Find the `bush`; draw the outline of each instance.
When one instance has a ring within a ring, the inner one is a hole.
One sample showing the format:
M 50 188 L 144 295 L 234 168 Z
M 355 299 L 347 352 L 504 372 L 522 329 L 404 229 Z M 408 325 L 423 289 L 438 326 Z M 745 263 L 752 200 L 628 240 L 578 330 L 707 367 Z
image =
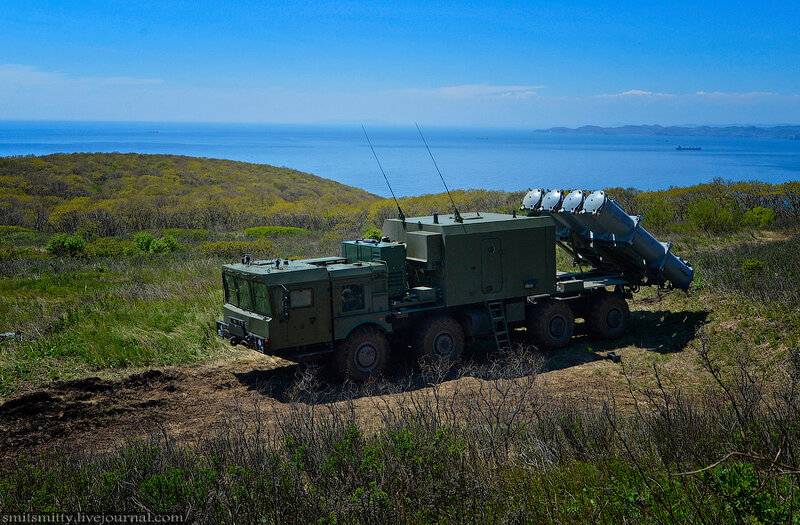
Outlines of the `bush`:
M 178 248 L 178 242 L 174 237 L 167 235 L 151 242 L 149 248 L 150 253 L 170 253 L 176 251 Z
M 135 234 L 134 237 L 134 241 L 139 250 L 143 252 L 149 252 L 151 246 L 155 239 L 151 233 L 143 231 Z
M 178 249 L 178 243 L 174 236 L 168 235 L 159 238 L 155 238 L 151 233 L 142 231 L 134 235 L 134 241 L 139 250 L 146 253 L 170 253 Z
M 370 239 L 379 240 L 382 238 L 382 231 L 376 227 L 372 226 L 374 227 L 369 227 L 364 230 L 362 234 L 362 238 L 366 239 Z
M 659 194 L 649 194 L 640 196 L 640 208 L 644 221 L 644 225 L 648 228 L 657 231 L 662 231 L 667 229 L 675 223 L 676 211 L 674 205 L 667 196 Z
M 737 210 L 734 204 L 709 198 L 703 197 L 690 202 L 687 209 L 687 215 L 688 221 L 694 230 L 709 233 L 723 233 L 737 231 L 739 224 L 737 217 Z
M 244 229 L 245 234 L 249 237 L 283 237 L 302 236 L 309 235 L 310 231 L 306 228 L 290 226 L 258 226 Z
M 202 243 L 198 248 L 199 252 L 206 255 L 213 255 L 229 257 L 239 256 L 248 253 L 259 256 L 266 256 L 274 253 L 274 246 L 272 242 L 266 239 L 260 239 L 256 241 L 211 241 Z
M 742 218 L 742 224 L 746 227 L 756 229 L 763 229 L 773 224 L 775 220 L 775 213 L 772 209 L 758 206 L 746 211 Z
M 50 238 L 47 244 L 46 249 L 50 254 L 60 256 L 78 256 L 84 252 L 86 244 L 83 238 L 79 235 L 63 234 L 57 234 Z

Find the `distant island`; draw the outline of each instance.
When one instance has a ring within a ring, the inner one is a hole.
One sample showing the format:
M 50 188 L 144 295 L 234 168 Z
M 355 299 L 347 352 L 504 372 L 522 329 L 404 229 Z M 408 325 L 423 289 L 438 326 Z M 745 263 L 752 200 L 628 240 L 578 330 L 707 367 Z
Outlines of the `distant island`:
M 633 125 L 615 127 L 587 126 L 574 128 L 556 127 L 535 131 L 539 133 L 581 134 L 602 135 L 629 135 L 717 137 L 746 138 L 762 138 L 800 140 L 800 125 L 767 127 L 747 126 L 727 126 L 723 127 L 705 126 L 692 127 L 688 126 Z

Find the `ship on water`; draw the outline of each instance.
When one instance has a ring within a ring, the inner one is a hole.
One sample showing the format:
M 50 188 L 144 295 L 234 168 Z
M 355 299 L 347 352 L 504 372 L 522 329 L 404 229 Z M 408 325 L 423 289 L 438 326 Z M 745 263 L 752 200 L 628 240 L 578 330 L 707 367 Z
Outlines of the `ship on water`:
M 702 148 L 698 146 L 690 146 L 686 147 L 678 145 L 675 149 L 678 151 L 698 151 L 702 150 Z

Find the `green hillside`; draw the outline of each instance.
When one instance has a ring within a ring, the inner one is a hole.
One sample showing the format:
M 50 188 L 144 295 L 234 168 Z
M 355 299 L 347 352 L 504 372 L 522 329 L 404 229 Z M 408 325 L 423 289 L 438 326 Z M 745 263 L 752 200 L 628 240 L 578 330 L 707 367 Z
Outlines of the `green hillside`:
M 0 157 L 0 225 L 18 226 L 45 233 L 78 232 L 85 239 L 129 235 L 142 230 L 197 229 L 225 232 L 257 226 L 290 226 L 349 235 L 370 227 L 379 227 L 385 218 L 396 215 L 394 202 L 339 183 L 287 168 L 224 160 L 167 155 L 100 153 L 14 157 Z M 649 227 L 658 231 L 684 231 L 728 232 L 763 223 L 763 217 L 750 211 L 755 208 L 769 208 L 767 222 L 787 226 L 800 220 L 800 184 L 732 183 L 717 181 L 690 187 L 648 192 L 618 188 L 609 190 L 631 212 L 645 215 Z M 524 192 L 472 190 L 452 192 L 456 203 L 463 210 L 510 210 L 517 207 Z M 401 198 L 401 205 L 408 216 L 450 210 L 450 200 L 442 194 Z
M 265 221 L 300 223 L 304 226 L 318 225 L 328 209 L 373 201 L 378 198 L 367 192 L 295 170 L 264 165 L 223 160 L 164 155 L 84 153 L 0 158 L 0 224 L 25 226 L 41 230 L 68 231 L 82 230 L 94 235 L 107 236 L 147 229 L 172 227 L 228 229 L 261 224 Z

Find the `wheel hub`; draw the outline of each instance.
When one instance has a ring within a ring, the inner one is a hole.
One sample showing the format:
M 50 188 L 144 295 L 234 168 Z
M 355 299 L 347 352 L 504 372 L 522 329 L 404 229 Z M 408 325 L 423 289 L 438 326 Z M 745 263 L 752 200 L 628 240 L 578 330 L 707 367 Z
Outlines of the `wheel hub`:
M 609 311 L 607 315 L 607 319 L 606 319 L 608 327 L 613 328 L 618 328 L 622 324 L 623 316 L 622 312 L 618 309 L 614 308 Z
M 435 355 L 444 358 L 450 357 L 454 350 L 454 341 L 452 335 L 445 332 L 435 336 L 433 347 Z
M 366 343 L 360 346 L 355 353 L 355 363 L 358 368 L 363 371 L 368 371 L 372 369 L 378 360 L 378 351 L 372 344 Z
M 567 322 L 563 317 L 559 316 L 554 316 L 551 320 L 549 324 L 549 331 L 551 336 L 555 338 L 559 338 L 563 337 L 566 331 L 567 326 Z

